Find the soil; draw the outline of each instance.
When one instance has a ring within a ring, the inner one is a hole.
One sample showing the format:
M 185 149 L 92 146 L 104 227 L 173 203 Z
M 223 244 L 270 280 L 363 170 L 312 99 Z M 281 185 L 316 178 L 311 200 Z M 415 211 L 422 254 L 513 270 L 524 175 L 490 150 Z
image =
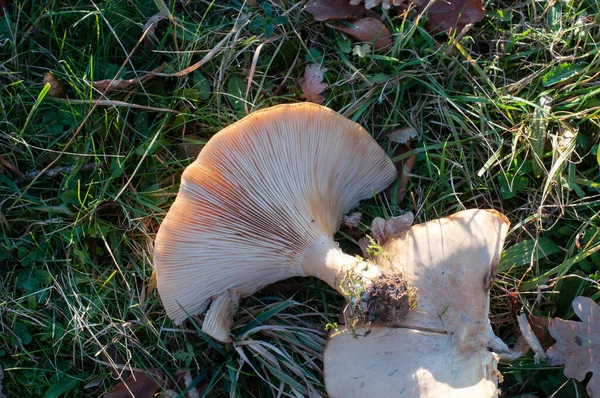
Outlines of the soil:
M 403 320 L 409 312 L 411 308 L 411 298 L 414 298 L 414 289 L 409 286 L 405 278 L 403 273 L 399 272 L 384 271 L 374 282 L 370 287 L 361 294 L 361 307 L 363 308 L 362 321 L 368 324 L 392 324 Z

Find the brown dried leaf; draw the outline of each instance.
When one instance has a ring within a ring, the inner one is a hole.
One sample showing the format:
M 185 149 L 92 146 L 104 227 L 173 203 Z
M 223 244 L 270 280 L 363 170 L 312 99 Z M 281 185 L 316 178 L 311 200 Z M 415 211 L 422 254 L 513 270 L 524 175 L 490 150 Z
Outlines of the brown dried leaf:
M 408 212 L 398 217 L 392 217 L 388 220 L 378 217 L 373 220 L 371 228 L 371 236 L 382 245 L 392 238 L 398 238 L 410 228 L 414 221 L 414 216 L 412 212 Z
M 150 75 L 145 75 L 140 78 L 126 79 L 118 79 L 114 80 L 112 79 L 108 79 L 97 81 L 92 83 L 94 87 L 99 91 L 105 94 L 110 92 L 114 90 L 121 90 L 126 89 L 143 81 L 148 79 Z
M 465 26 L 481 21 L 485 15 L 485 11 L 482 0 L 439 0 L 434 2 L 428 10 L 426 28 L 433 32 L 441 32 L 454 29 L 460 32 Z
M 600 307 L 590 298 L 581 296 L 574 299 L 572 305 L 575 313 L 583 322 L 567 321 L 557 318 L 550 319 L 549 332 L 556 339 L 556 343 L 547 350 L 549 364 L 553 366 L 564 365 L 564 375 L 582 382 L 588 372 L 592 372 L 593 374 L 587 385 L 587 393 L 592 397 L 600 397 Z
M 360 222 L 362 217 L 362 213 L 360 212 L 355 212 L 348 215 L 344 215 L 342 218 L 342 224 L 347 227 L 350 228 L 357 228 L 360 226 Z
M 322 21 L 340 19 L 348 19 L 352 20 L 362 18 L 365 14 L 366 10 L 363 5 L 350 5 L 348 0 L 310 0 L 307 4 L 305 10 L 311 13 L 316 21 Z
M 364 4 L 367 9 L 371 9 L 380 4 L 385 9 L 389 9 L 392 5 L 399 6 L 403 11 L 411 6 L 415 6 L 418 12 L 424 11 L 427 5 L 431 3 L 427 15 L 427 29 L 435 33 L 454 29 L 461 31 L 469 24 L 478 22 L 484 17 L 485 13 L 482 0 L 435 0 L 431 1 L 427 0 L 364 0 Z M 351 0 L 350 4 L 360 4 L 361 0 Z
M 391 33 L 379 19 L 368 17 L 353 22 L 351 26 L 345 25 L 340 25 L 336 26 L 336 29 L 357 39 L 364 42 L 374 42 L 374 46 L 376 49 L 380 49 L 390 45 L 391 43 Z
M 61 82 L 50 72 L 49 72 L 44 75 L 43 82 L 44 85 L 48 83 L 50 84 L 50 90 L 48 91 L 48 95 L 58 98 L 66 98 L 66 92 Z
M 144 44 L 147 48 L 151 48 L 151 43 L 150 39 L 156 39 L 155 32 L 157 26 L 160 21 L 169 18 L 168 16 L 161 12 L 159 12 L 148 19 L 146 23 L 143 28 L 144 31 L 147 31 L 147 33 L 143 40 L 144 40 Z
M 408 127 L 404 128 L 398 129 L 387 133 L 388 140 L 397 143 L 402 144 L 406 144 L 410 140 L 415 138 L 418 136 L 418 132 L 412 127 Z
M 143 372 L 135 371 L 132 374 L 128 379 L 117 384 L 114 389 L 104 395 L 104 398 L 152 398 L 161 386 L 162 382 L 162 372 L 158 369 L 149 369 L 150 375 Z
M 320 69 L 319 64 L 311 64 L 305 68 L 305 76 L 299 79 L 299 84 L 303 92 L 303 96 L 308 101 L 318 104 L 322 104 L 326 99 L 321 94 L 328 86 L 327 84 L 322 82 L 324 78 L 324 73 L 327 69 Z
M 537 317 L 539 316 L 528 315 L 528 320 L 533 332 L 544 348 L 547 348 L 554 343 L 554 339 L 550 335 L 548 330 L 550 318 L 546 316 Z
M 406 192 L 406 188 L 409 180 L 409 176 L 416 160 L 416 154 L 396 163 L 399 181 L 397 184 L 393 184 L 385 190 L 386 194 L 392 197 L 393 189 L 396 189 L 396 199 L 397 203 L 403 202 Z M 401 143 L 394 151 L 392 158 L 402 155 L 411 150 L 409 143 L 412 138 L 416 138 L 418 134 L 416 130 L 411 127 L 395 130 L 387 134 L 388 139 L 392 142 Z
M 416 160 L 416 154 L 415 154 L 400 162 L 399 162 L 397 166 L 398 170 L 398 174 L 400 182 L 398 186 L 397 197 L 397 202 L 399 203 L 403 201 L 406 194 L 406 189 L 409 179 L 409 175 L 411 172 Z
M 356 212 L 349 215 L 343 215 L 342 222 L 340 226 L 340 231 L 345 233 L 351 237 L 355 239 L 359 239 L 364 236 L 364 232 L 359 228 L 362 216 L 362 213 Z

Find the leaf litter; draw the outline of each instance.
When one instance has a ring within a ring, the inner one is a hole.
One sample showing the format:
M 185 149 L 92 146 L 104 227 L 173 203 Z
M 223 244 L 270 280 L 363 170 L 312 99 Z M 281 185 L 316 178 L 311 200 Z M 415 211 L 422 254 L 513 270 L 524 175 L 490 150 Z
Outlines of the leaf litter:
M 461 31 L 482 20 L 485 15 L 485 11 L 482 0 L 358 0 L 311 0 L 306 10 L 312 14 L 316 21 L 322 21 L 338 19 L 356 19 L 361 17 L 358 12 L 352 13 L 348 11 L 351 7 L 363 6 L 369 10 L 381 5 L 383 9 L 389 10 L 393 5 L 403 11 L 412 7 L 419 13 L 425 12 L 427 18 L 426 27 L 432 33 L 445 32 L 451 30 Z M 341 16 L 346 13 L 346 17 Z
M 576 315 L 580 318 L 582 322 L 565 320 L 554 318 L 550 320 L 549 331 L 556 342 L 547 352 L 549 365 L 564 365 L 564 375 L 582 382 L 588 372 L 593 372 L 586 389 L 590 397 L 600 397 L 600 307 L 590 298 L 581 296 L 574 299 L 572 305 Z
M 299 79 L 299 84 L 303 92 L 303 96 L 308 102 L 312 102 L 318 104 L 322 104 L 326 99 L 320 94 L 329 86 L 325 83 L 323 83 L 324 73 L 327 69 L 321 67 L 317 64 L 311 64 L 305 68 L 305 76 Z
M 129 398 L 133 397 L 138 398 L 152 398 L 156 392 L 160 389 L 163 381 L 163 377 L 162 372 L 158 369 L 150 369 L 149 374 L 139 371 L 135 371 L 125 380 L 119 383 L 109 392 L 104 395 L 104 398 Z
M 367 17 L 355 21 L 349 25 L 342 24 L 335 27 L 336 29 L 351 36 L 360 41 L 367 42 L 373 42 L 374 47 L 377 49 L 381 49 L 390 45 L 392 41 L 391 38 L 392 36 L 390 32 L 379 19 L 371 17 Z
M 306 11 L 312 14 L 315 21 L 323 21 L 339 19 L 358 19 L 364 17 L 366 10 L 363 5 L 353 5 L 348 2 L 348 0 L 310 0 L 305 7 Z

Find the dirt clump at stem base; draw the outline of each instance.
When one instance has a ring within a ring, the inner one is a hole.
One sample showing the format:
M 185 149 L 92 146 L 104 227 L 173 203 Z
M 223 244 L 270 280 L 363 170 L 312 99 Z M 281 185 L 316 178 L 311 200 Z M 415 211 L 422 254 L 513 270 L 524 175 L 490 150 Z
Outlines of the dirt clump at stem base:
M 364 292 L 360 295 L 360 306 L 362 310 L 360 315 L 357 319 L 358 323 L 371 324 L 385 324 L 390 325 L 402 321 L 408 314 L 410 310 L 416 308 L 418 299 L 417 289 L 409 285 L 403 272 L 383 271 Z

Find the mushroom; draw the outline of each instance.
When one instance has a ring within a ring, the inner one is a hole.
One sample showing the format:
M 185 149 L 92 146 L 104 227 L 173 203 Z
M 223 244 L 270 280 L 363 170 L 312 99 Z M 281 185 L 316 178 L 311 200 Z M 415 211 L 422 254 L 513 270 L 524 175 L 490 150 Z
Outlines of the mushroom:
M 515 355 L 493 332 L 488 318 L 489 306 L 489 289 L 510 223 L 501 213 L 491 210 L 468 210 L 399 231 L 382 245 L 383 252 L 375 261 L 382 266 L 388 266 L 405 271 L 407 282 L 419 290 L 418 307 L 393 327 L 377 326 L 352 330 L 348 327 L 341 327 L 331 335 L 324 352 L 324 369 L 326 390 L 331 397 L 397 396 L 408 397 L 497 397 L 498 372 L 496 367 L 499 355 Z M 372 222 L 381 231 L 381 219 Z
M 276 281 L 296 276 L 314 276 L 321 279 L 355 302 L 364 305 L 382 273 L 379 267 L 342 252 L 333 238 L 344 214 L 391 183 L 398 176 L 395 167 L 385 152 L 362 127 L 327 108 L 309 103 L 276 106 L 255 112 L 217 133 L 204 147 L 195 162 L 184 170 L 178 195 L 161 225 L 156 238 L 154 257 L 158 291 L 168 316 L 178 325 L 189 316 L 201 313 L 210 305 L 202 326 L 204 332 L 222 342 L 229 341 L 233 315 L 237 310 L 239 300 Z M 402 297 L 395 300 L 398 307 L 407 306 Z

